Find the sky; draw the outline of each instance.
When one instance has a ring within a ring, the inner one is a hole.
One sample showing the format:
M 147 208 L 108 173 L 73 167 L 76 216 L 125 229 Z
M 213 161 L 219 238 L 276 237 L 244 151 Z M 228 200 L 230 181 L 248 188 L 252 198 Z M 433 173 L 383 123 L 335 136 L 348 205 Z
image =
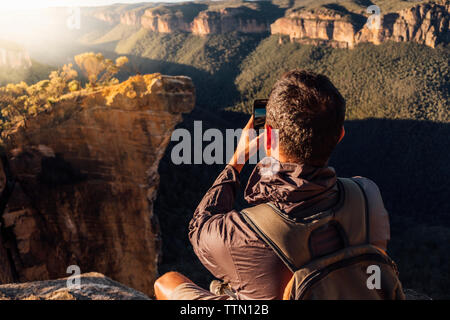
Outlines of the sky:
M 0 0 L 0 12 L 3 11 L 30 9 L 42 8 L 58 6 L 93 6 L 108 5 L 116 3 L 129 3 L 152 2 L 175 2 L 181 0 L 115 0 Z

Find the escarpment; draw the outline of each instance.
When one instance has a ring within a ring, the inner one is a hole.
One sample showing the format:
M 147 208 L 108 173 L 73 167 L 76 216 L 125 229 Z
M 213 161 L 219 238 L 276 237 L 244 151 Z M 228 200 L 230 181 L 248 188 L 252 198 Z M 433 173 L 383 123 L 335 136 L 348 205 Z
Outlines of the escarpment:
M 243 33 L 261 33 L 268 32 L 269 28 L 269 23 L 263 20 L 258 19 L 254 16 L 251 15 L 251 10 L 245 7 L 238 8 L 225 8 L 218 11 L 203 11 L 196 17 L 192 23 L 191 30 L 192 33 L 200 35 L 225 33 L 237 31 Z
M 148 9 L 141 18 L 142 22 L 142 27 L 148 30 L 162 33 L 185 32 L 201 35 L 214 34 L 220 34 L 235 31 L 245 33 L 261 33 L 269 31 L 269 22 L 258 20 L 252 10 L 246 7 L 238 7 L 236 8 L 223 8 L 219 10 L 210 10 L 198 11 L 197 16 L 184 14 L 180 12 L 170 12 L 152 9 Z
M 26 50 L 19 46 L 14 43 L 7 41 L 0 40 L 0 68 L 23 69 L 27 69 L 32 67 L 32 63 L 31 58 L 29 54 Z
M 367 42 L 377 44 L 387 41 L 406 42 L 410 41 L 434 47 L 442 43 L 447 44 L 450 39 L 449 23 L 450 19 L 450 0 L 438 0 L 433 2 L 423 2 L 416 4 L 404 4 L 401 11 L 367 11 L 369 7 L 359 4 L 359 9 L 349 9 L 336 3 L 329 3 L 318 6 L 311 4 L 305 7 L 281 7 L 270 2 L 257 1 L 250 3 L 244 1 L 237 3 L 231 1 L 219 4 L 192 2 L 177 4 L 163 4 L 155 6 L 149 5 L 122 11 L 96 11 L 94 17 L 110 23 L 119 23 L 143 28 L 151 32 L 166 33 L 184 32 L 202 36 L 212 34 L 221 34 L 233 32 L 248 33 L 268 33 L 280 35 L 280 44 L 284 35 L 292 41 L 309 44 L 322 44 L 342 48 L 353 48 L 356 44 Z
M 370 27 L 366 24 L 355 36 L 356 43 L 367 42 L 371 42 L 375 44 L 379 44 L 385 41 L 389 41 L 404 42 L 411 41 L 426 45 L 434 48 L 441 43 L 449 43 L 450 39 L 450 31 L 449 27 L 450 19 L 450 1 L 441 4 L 431 3 L 420 4 L 410 8 L 399 11 L 398 13 L 386 14 L 381 17 L 380 28 Z
M 186 77 L 171 77 L 154 74 L 133 77 L 123 83 L 90 91 L 75 92 L 62 97 L 53 105 L 52 111 L 44 112 L 17 125 L 3 134 L 4 148 L 0 178 L 1 203 L 0 210 L 0 283 L 25 282 L 60 278 L 68 276 L 67 268 L 72 265 L 79 266 L 81 272 L 98 272 L 148 295 L 152 295 L 160 247 L 158 226 L 153 211 L 153 202 L 156 197 L 159 180 L 157 168 L 174 128 L 182 119 L 181 114 L 192 110 L 195 103 L 195 92 L 191 79 Z
M 150 10 L 146 10 L 141 19 L 141 24 L 143 28 L 151 31 L 163 33 L 170 33 L 178 31 L 190 32 L 190 24 L 186 21 L 184 16 L 179 14 L 172 14 L 171 12 L 165 13 L 158 11 Z
M 276 20 L 271 26 L 271 34 L 288 35 L 291 41 L 295 41 L 309 43 L 327 43 L 334 47 L 347 47 L 352 48 L 354 45 L 354 36 L 358 29 L 360 22 L 351 16 L 342 14 L 329 10 L 324 9 L 317 12 L 305 11 L 294 12 L 287 16 Z
M 422 3 L 395 13 L 380 13 L 379 20 L 375 14 L 371 17 L 349 12 L 338 12 L 324 8 L 317 9 L 319 10 L 291 12 L 286 16 L 275 21 L 271 26 L 271 33 L 289 36 L 290 41 L 315 44 L 321 43 L 336 47 L 353 48 L 356 44 L 366 42 L 377 44 L 387 41 L 405 42 L 411 41 L 427 45 L 434 48 L 441 43 L 448 43 L 450 38 L 449 22 L 450 18 L 450 1 L 439 3 Z
M 153 32 L 166 33 L 183 32 L 197 34 L 197 35 L 220 34 L 229 32 L 256 33 L 269 33 L 271 20 L 267 18 L 261 17 L 261 13 L 258 5 L 234 5 L 216 8 L 200 3 L 183 3 L 185 4 L 161 5 L 156 7 L 142 8 L 122 12 L 120 14 L 116 12 L 102 11 L 95 12 L 94 17 L 109 23 L 119 23 L 127 25 L 137 26 Z

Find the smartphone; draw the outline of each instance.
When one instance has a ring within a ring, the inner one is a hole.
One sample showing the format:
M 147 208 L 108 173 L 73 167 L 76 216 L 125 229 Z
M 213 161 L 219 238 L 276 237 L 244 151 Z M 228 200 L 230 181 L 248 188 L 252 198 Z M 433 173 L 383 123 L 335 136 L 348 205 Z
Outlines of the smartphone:
M 257 130 L 261 129 L 264 127 L 266 119 L 266 107 L 268 100 L 269 99 L 258 99 L 254 101 L 253 106 L 254 125 L 254 129 Z

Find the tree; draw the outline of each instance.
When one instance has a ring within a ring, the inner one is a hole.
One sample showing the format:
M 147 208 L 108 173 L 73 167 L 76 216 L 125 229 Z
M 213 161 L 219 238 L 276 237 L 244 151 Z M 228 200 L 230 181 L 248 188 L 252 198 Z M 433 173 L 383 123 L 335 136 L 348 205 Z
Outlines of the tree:
M 128 62 L 128 58 L 124 56 L 117 58 L 115 62 L 111 59 L 107 59 L 100 53 L 88 52 L 75 56 L 75 63 L 79 66 L 83 73 L 89 81 L 89 87 L 95 87 L 101 85 L 109 85 L 118 83 L 118 80 L 116 78 L 112 77 L 119 72 L 120 68 L 124 66 Z

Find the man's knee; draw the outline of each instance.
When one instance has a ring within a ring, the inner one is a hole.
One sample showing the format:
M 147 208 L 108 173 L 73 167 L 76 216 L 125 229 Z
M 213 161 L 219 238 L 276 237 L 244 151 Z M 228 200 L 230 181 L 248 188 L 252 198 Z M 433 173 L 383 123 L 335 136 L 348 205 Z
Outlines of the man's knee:
M 175 288 L 184 283 L 194 283 L 190 279 L 181 274 L 177 272 L 172 271 L 166 273 L 155 281 L 154 286 L 155 296 L 157 300 L 168 300 L 171 294 Z

